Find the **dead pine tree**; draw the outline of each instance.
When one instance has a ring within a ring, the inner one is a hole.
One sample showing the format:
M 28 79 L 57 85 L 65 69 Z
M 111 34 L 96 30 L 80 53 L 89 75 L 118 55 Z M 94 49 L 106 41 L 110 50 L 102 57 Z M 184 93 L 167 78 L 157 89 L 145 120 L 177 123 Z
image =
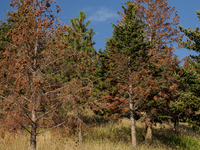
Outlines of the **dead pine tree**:
M 75 100 L 74 100 L 79 94 L 79 100 L 82 91 L 86 91 L 91 92 L 92 88 L 92 82 L 88 79 L 75 78 L 75 74 L 73 80 L 69 78 L 67 73 L 63 74 L 63 70 L 67 70 L 70 72 L 77 73 L 78 67 L 80 68 L 80 64 L 88 64 L 81 62 L 80 57 L 89 58 L 86 54 L 74 50 L 63 41 L 63 34 L 67 31 L 67 27 L 56 23 L 56 19 L 50 9 L 52 3 L 57 3 L 53 0 L 12 0 L 10 6 L 18 8 L 17 10 L 12 12 L 10 17 L 13 19 L 13 28 L 10 29 L 5 38 L 9 38 L 0 62 L 0 87 L 1 113 L 3 114 L 0 121 L 3 127 L 9 131 L 14 132 L 22 133 L 30 135 L 30 150 L 36 150 L 37 141 L 36 138 L 39 134 L 66 124 L 74 116 L 67 113 L 74 106 Z M 65 117 L 59 117 L 61 105 L 70 108 L 70 109 L 65 109 Z M 60 12 L 60 8 L 56 4 L 57 12 Z M 84 79 L 84 85 L 82 83 Z M 76 103 L 78 108 L 78 103 Z

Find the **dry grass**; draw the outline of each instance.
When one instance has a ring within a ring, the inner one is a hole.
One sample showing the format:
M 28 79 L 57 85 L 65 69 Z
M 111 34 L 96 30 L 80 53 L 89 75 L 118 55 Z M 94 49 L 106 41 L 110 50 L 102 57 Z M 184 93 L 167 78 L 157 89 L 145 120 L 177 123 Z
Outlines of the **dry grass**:
M 77 135 L 70 135 L 68 138 L 65 133 L 60 134 L 56 134 L 56 132 L 47 132 L 38 136 L 37 139 L 37 150 L 129 150 L 134 149 L 131 147 L 130 126 L 130 122 L 127 118 L 117 122 L 106 122 L 104 119 L 104 123 L 100 123 L 95 127 L 93 127 L 92 132 L 89 130 L 85 130 L 84 135 L 84 142 L 80 147 L 77 141 Z M 144 140 L 144 124 L 139 122 L 136 126 L 137 126 L 137 137 L 139 150 L 171 150 L 175 149 L 190 150 L 198 150 L 199 145 L 199 136 L 185 123 L 181 123 L 180 127 L 181 127 L 182 134 L 177 135 L 173 133 L 172 126 L 166 124 L 164 125 L 158 125 L 153 128 L 153 143 L 146 143 Z M 25 150 L 29 149 L 29 136 L 25 135 L 18 134 L 14 134 L 6 133 L 4 138 L 0 137 L 0 150 Z

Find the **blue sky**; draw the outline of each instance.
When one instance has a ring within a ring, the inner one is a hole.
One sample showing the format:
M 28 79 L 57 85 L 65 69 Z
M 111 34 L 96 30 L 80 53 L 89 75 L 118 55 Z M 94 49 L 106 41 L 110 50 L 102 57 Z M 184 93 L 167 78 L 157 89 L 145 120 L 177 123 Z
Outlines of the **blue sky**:
M 98 50 L 100 48 L 104 49 L 105 48 L 106 38 L 111 37 L 113 29 L 110 22 L 114 23 L 122 17 L 116 14 L 117 11 L 122 11 L 121 4 L 121 2 L 125 2 L 128 0 L 57 0 L 58 4 L 60 7 L 62 11 L 58 15 L 58 16 L 60 20 L 68 25 L 70 23 L 69 19 L 72 18 L 77 17 L 79 13 L 81 10 L 85 12 L 87 16 L 87 19 L 91 21 L 89 28 L 93 28 L 95 33 L 94 38 L 95 39 L 93 39 L 96 43 L 94 47 Z M 198 24 L 200 27 L 200 22 L 197 17 L 196 12 L 196 10 L 200 10 L 200 0 L 168 0 L 168 5 L 171 6 L 175 6 L 175 9 L 178 13 L 180 17 L 180 21 L 179 23 L 185 28 L 192 27 L 190 28 L 195 29 Z M 3 20 L 5 17 L 4 13 L 5 14 L 7 10 L 12 10 L 13 8 L 8 6 L 10 1 L 8 0 L 1 0 L 0 11 L 0 20 Z M 198 53 L 181 48 L 173 51 L 177 55 L 179 60 L 186 56 L 191 54 L 194 55 Z

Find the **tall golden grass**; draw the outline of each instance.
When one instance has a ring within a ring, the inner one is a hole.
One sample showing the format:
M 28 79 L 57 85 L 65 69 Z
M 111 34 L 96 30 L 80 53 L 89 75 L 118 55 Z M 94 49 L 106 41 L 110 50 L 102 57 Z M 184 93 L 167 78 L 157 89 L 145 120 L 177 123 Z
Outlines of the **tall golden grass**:
M 50 131 L 40 135 L 37 138 L 37 150 L 132 150 L 130 132 L 130 121 L 127 119 L 123 119 L 115 122 L 109 120 L 97 123 L 96 127 L 92 127 L 92 130 L 85 129 L 84 136 L 84 140 L 82 145 L 79 145 L 78 140 L 78 136 L 73 134 L 67 135 L 61 128 L 56 131 Z M 151 143 L 147 143 L 144 141 L 145 127 L 143 123 L 140 122 L 136 124 L 138 145 L 138 150 L 171 150 L 175 149 L 182 150 L 196 150 L 200 149 L 200 143 L 199 141 L 200 137 L 185 123 L 180 123 L 180 128 L 181 134 L 175 134 L 171 125 L 169 124 L 159 124 L 153 127 L 153 140 Z M 16 133 L 10 134 L 12 133 L 7 133 L 2 137 L 0 137 L 0 150 L 25 150 L 29 149 L 29 136 Z

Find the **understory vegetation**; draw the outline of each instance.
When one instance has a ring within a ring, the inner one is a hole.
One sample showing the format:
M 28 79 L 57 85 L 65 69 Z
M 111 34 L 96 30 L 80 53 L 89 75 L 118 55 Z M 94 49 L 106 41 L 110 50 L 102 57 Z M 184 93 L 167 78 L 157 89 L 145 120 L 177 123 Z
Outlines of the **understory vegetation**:
M 130 124 L 130 120 L 126 118 L 115 121 L 111 119 L 100 118 L 96 115 L 96 121 L 91 123 L 96 125 L 89 129 L 85 129 L 83 133 L 84 140 L 82 145 L 79 145 L 78 134 L 77 130 L 73 133 L 66 134 L 63 127 L 56 130 L 47 132 L 38 136 L 38 150 L 95 150 L 129 150 L 134 149 L 131 145 Z M 138 148 L 140 150 L 195 150 L 199 149 L 200 145 L 200 136 L 186 123 L 180 123 L 180 131 L 178 134 L 174 132 L 173 124 L 169 123 L 158 124 L 155 126 L 153 126 L 153 133 L 154 137 L 152 142 L 145 142 L 145 124 L 137 121 L 136 125 Z M 7 133 L 3 134 L 5 135 L 1 135 L 0 142 L 0 149 L 9 150 L 27 150 L 29 147 L 29 136 L 16 133 L 15 134 Z

